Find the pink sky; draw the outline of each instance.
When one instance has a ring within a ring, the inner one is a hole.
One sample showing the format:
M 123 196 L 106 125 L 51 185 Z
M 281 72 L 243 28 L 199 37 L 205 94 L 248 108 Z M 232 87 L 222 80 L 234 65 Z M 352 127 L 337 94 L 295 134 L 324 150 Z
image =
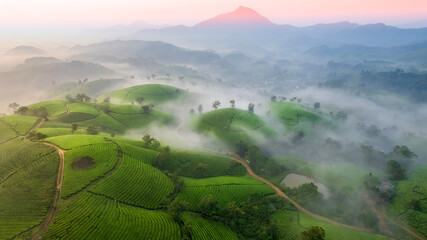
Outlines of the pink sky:
M 306 25 L 321 22 L 334 22 L 346 20 L 362 23 L 375 22 L 396 23 L 403 21 L 427 20 L 427 0 L 1 0 L 0 7 L 0 26 L 35 25 L 59 25 L 63 24 L 80 25 L 105 25 L 119 23 L 123 24 L 138 20 L 143 20 L 156 24 L 184 24 L 191 25 L 221 13 L 229 12 L 241 5 L 252 8 L 276 23 L 285 24 Z

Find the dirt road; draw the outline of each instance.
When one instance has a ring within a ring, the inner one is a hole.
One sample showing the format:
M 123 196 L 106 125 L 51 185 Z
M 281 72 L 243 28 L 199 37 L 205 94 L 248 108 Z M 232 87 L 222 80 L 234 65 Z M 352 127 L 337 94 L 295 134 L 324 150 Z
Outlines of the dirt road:
M 33 240 L 41 238 L 41 234 L 45 232 L 45 231 L 48 227 L 53 221 L 53 220 L 57 214 L 59 208 L 59 204 L 61 196 L 62 190 L 62 184 L 64 168 L 65 158 L 65 151 L 57 146 L 53 144 L 45 142 L 40 143 L 42 144 L 56 149 L 60 157 L 59 169 L 58 172 L 57 179 L 55 196 L 47 218 L 45 220 L 37 233 L 33 236 Z

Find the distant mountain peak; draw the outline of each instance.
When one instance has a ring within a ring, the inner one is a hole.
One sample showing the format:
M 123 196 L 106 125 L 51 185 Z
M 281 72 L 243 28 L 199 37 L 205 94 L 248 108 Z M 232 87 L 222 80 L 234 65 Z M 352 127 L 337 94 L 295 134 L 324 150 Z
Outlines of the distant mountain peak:
M 223 25 L 230 26 L 259 26 L 274 25 L 271 21 L 254 10 L 250 8 L 242 6 L 239 6 L 238 8 L 231 12 L 219 15 L 213 18 L 204 21 L 196 25 L 196 27 L 208 27 L 225 26 Z

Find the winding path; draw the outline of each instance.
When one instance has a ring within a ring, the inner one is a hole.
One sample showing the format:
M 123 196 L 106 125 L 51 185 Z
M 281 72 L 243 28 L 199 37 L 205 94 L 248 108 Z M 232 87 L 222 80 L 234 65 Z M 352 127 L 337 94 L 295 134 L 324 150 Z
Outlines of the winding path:
M 57 146 L 53 144 L 46 142 L 41 142 L 41 144 L 51 147 L 56 149 L 60 157 L 59 169 L 58 172 L 56 186 L 56 191 L 52 205 L 49 212 L 48 216 L 45 220 L 40 228 L 37 233 L 33 236 L 32 240 L 38 239 L 41 238 L 41 235 L 48 227 L 53 221 L 58 212 L 60 199 L 61 199 L 62 187 L 63 174 L 64 170 L 65 158 L 65 151 Z
M 292 203 L 298 210 L 316 218 L 334 225 L 343 227 L 355 230 L 357 231 L 368 232 L 373 233 L 370 230 L 356 227 L 341 223 L 335 221 L 325 217 L 323 217 L 312 212 L 303 207 L 297 203 L 288 196 L 277 187 L 273 184 L 267 180 L 255 174 L 251 169 L 245 160 L 243 159 L 238 155 L 236 155 L 235 160 L 239 161 L 246 169 L 247 171 L 250 176 L 263 182 L 270 186 L 274 191 L 275 189 L 276 194 Z M 391 238 L 378 234 L 372 233 L 379 237 L 381 237 L 387 239 L 391 239 Z

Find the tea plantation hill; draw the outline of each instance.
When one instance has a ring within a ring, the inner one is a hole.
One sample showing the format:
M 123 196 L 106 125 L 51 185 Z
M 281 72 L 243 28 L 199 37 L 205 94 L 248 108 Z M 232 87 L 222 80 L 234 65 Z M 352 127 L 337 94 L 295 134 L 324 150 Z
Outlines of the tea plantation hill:
M 187 91 L 167 85 L 157 84 L 146 84 L 144 85 L 140 85 L 113 91 L 102 95 L 96 98 L 98 102 L 102 102 L 105 98 L 109 97 L 113 103 L 124 104 L 128 104 L 137 103 L 139 99 L 143 99 L 143 104 L 152 104 L 157 105 L 171 101 L 182 100 L 191 95 Z
M 168 125 L 174 123 L 175 116 L 153 109 L 145 113 L 139 105 L 83 102 L 70 102 L 62 100 L 53 100 L 29 105 L 26 115 L 44 115 L 41 117 L 16 115 L 0 117 L 0 239 L 31 239 L 40 237 L 46 239 L 265 239 L 275 232 L 280 239 L 298 239 L 300 230 L 316 224 L 325 228 L 329 239 L 385 239 L 374 234 L 332 224 L 298 211 L 290 202 L 274 194 L 274 190 L 262 181 L 251 177 L 237 159 L 202 151 L 176 151 L 153 141 L 146 142 L 127 139 L 123 133 L 132 128 L 146 127 L 152 123 Z M 199 131 L 210 131 L 229 142 L 248 139 L 253 134 L 269 137 L 276 134 L 259 116 L 240 109 L 220 109 L 195 117 Z M 159 85 L 144 85 L 133 89 L 145 89 L 137 94 L 125 91 L 107 95 L 119 99 L 122 95 L 125 103 L 142 95 L 148 101 L 163 102 L 188 93 Z M 156 95 L 147 94 L 146 89 L 164 93 Z M 89 131 L 88 126 L 95 126 L 96 131 Z M 72 129 L 73 123 L 77 124 L 77 129 Z
M 79 93 L 82 93 L 93 97 L 97 97 L 102 94 L 110 91 L 114 89 L 123 88 L 121 87 L 127 86 L 131 84 L 130 80 L 126 79 L 96 79 L 98 80 L 89 81 L 69 82 L 59 84 L 49 89 L 45 93 L 45 97 L 53 99 L 65 99 L 66 95 L 74 96 Z
M 189 126 L 201 133 L 212 133 L 225 142 L 233 145 L 240 141 L 242 141 L 248 144 L 256 143 L 257 137 L 266 138 L 273 138 L 277 136 L 274 130 L 260 117 L 255 114 L 248 112 L 248 111 L 236 108 L 225 108 L 223 109 L 214 110 L 203 114 L 199 116 L 194 116 L 191 120 L 190 118 Z
M 301 131 L 305 134 L 309 134 L 314 126 L 320 124 L 331 127 L 332 123 L 324 117 L 320 115 L 321 111 L 316 113 L 314 109 L 308 108 L 299 104 L 291 102 L 272 102 L 267 104 L 267 107 L 270 111 L 271 116 L 282 124 L 287 132 Z

